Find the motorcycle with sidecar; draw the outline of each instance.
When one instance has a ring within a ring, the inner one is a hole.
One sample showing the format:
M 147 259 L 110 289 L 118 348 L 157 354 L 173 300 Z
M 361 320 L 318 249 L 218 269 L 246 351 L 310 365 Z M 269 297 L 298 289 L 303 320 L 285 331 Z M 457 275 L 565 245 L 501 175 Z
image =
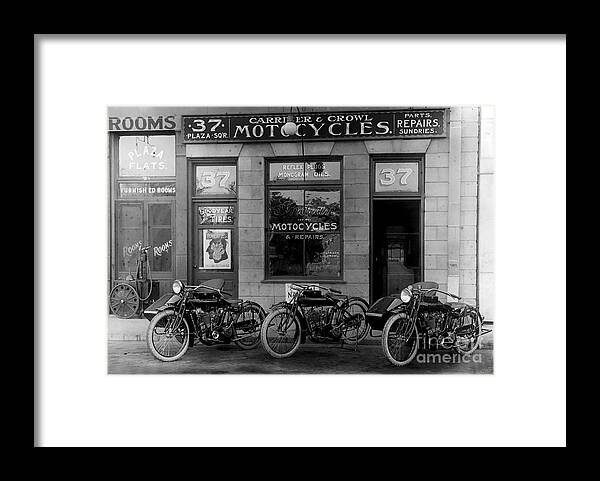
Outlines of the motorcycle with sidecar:
M 441 349 L 452 350 L 460 354 L 471 354 L 479 347 L 481 336 L 492 330 L 483 329 L 483 317 L 477 308 L 462 302 L 442 302 L 438 297 L 439 293 L 460 301 L 461 297 L 440 290 L 437 282 L 419 282 L 410 285 L 397 294 L 383 297 L 376 301 L 366 313 L 366 318 L 371 330 L 382 330 L 382 347 L 387 360 L 395 366 L 405 366 L 414 359 L 419 349 L 437 350 Z
M 175 361 L 181 358 L 196 341 L 208 346 L 216 344 L 227 344 L 232 342 L 242 349 L 254 349 L 260 342 L 260 328 L 266 314 L 263 308 L 255 302 L 229 298 L 231 294 L 223 291 L 224 279 L 210 279 L 197 286 L 186 285 L 180 280 L 174 281 L 172 287 L 173 293 L 163 296 L 145 310 L 144 315 L 150 322 L 146 335 L 148 348 L 156 358 L 162 361 Z

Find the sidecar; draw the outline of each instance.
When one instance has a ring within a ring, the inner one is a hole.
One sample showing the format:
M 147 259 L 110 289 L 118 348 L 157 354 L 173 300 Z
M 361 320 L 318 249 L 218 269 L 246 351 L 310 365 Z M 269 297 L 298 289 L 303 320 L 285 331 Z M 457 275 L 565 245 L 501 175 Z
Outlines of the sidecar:
M 383 330 L 385 324 L 391 316 L 408 304 L 402 300 L 401 293 L 382 297 L 375 302 L 366 312 L 366 321 L 372 330 Z M 418 282 L 408 286 L 421 289 L 439 289 L 439 284 L 435 282 Z M 438 305 L 442 303 L 434 292 L 424 297 L 423 302 L 427 305 Z
M 146 308 L 143 312 L 144 317 L 151 321 L 153 317 L 161 311 L 168 308 L 169 306 L 177 303 L 181 299 L 178 295 L 173 293 L 169 293 L 163 295 L 153 303 Z

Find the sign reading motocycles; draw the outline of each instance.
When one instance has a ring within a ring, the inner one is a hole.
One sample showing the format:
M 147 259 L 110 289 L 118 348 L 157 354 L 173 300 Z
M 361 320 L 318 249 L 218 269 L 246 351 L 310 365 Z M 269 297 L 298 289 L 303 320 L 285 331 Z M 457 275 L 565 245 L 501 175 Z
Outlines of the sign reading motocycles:
M 296 141 L 301 138 L 306 140 L 366 138 L 376 139 L 385 138 L 425 138 L 446 136 L 446 109 L 428 109 L 426 110 L 405 110 L 380 112 L 304 113 L 294 116 L 294 121 L 297 125 L 297 133 L 290 135 L 284 131 L 283 126 L 288 122 L 287 115 L 193 116 L 184 116 L 182 120 L 183 128 L 183 143 L 205 143 L 235 141 Z

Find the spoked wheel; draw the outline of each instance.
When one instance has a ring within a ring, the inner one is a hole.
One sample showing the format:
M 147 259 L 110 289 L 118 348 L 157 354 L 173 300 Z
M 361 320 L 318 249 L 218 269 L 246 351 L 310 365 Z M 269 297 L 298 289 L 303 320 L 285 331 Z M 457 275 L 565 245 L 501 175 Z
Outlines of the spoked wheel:
M 264 318 L 263 310 L 259 306 L 253 305 L 249 305 L 241 312 L 234 326 L 235 330 L 235 337 L 241 338 L 233 342 L 239 347 L 246 350 L 256 348 L 260 343 L 260 332 L 261 324 Z
M 138 311 L 140 300 L 136 290 L 131 285 L 122 283 L 116 285 L 111 291 L 109 297 L 109 303 L 111 311 L 113 314 L 120 318 L 130 318 Z
M 368 326 L 366 320 L 366 316 L 367 306 L 363 303 L 355 300 L 351 300 L 345 310 L 342 317 L 344 325 L 342 329 L 342 337 L 346 343 L 359 343 L 364 340 L 368 333 Z
M 383 330 L 382 341 L 383 350 L 388 360 L 395 366 L 403 366 L 409 364 L 414 358 L 418 350 L 419 338 L 418 331 L 414 322 L 411 322 L 406 314 L 398 314 L 390 318 L 386 323 Z
M 482 325 L 481 319 L 479 313 L 474 309 L 469 309 L 461 316 L 460 325 L 455 331 L 456 337 L 455 347 L 457 352 L 461 354 L 471 354 L 479 347 Z
M 301 325 L 296 315 L 287 309 L 276 309 L 267 316 L 264 321 L 261 328 L 261 342 L 263 347 L 268 354 L 275 358 L 285 358 L 290 356 L 296 352 L 300 345 L 301 339 Z
M 168 362 L 177 360 L 185 354 L 190 344 L 190 330 L 187 322 L 184 318 L 177 324 L 176 313 L 172 310 L 168 310 L 161 312 L 155 316 L 150 323 L 147 330 L 147 343 L 150 350 L 157 359 Z

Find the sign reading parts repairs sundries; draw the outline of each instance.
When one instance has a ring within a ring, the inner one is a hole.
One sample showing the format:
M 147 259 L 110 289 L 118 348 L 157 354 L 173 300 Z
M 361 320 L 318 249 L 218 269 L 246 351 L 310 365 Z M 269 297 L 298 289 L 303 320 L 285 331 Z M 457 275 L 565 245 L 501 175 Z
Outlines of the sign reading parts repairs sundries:
M 319 140 L 366 138 L 374 139 L 393 138 L 426 138 L 446 136 L 446 109 L 427 109 L 425 110 L 405 110 L 381 112 L 303 113 L 295 116 L 294 120 L 298 127 L 296 134 L 289 135 L 282 129 L 287 120 L 287 115 L 283 114 L 279 115 L 183 116 L 183 143 L 211 143 L 215 142 L 280 141 Z

